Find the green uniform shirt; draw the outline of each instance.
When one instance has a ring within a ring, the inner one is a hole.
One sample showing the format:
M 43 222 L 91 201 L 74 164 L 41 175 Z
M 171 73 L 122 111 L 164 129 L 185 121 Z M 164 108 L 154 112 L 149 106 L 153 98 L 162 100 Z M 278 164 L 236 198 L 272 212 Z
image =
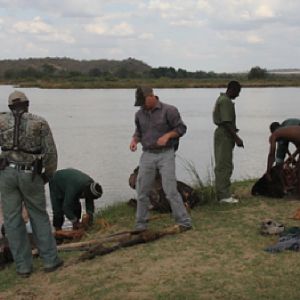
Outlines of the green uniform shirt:
M 51 200 L 53 211 L 60 211 L 60 208 L 63 208 L 63 212 L 70 221 L 75 220 L 76 216 L 73 211 L 74 203 L 77 203 L 82 196 L 83 191 L 86 186 L 94 181 L 91 177 L 84 173 L 75 169 L 70 168 L 57 171 L 49 183 L 50 189 Z M 85 199 L 86 209 L 87 214 L 94 214 L 94 199 Z
M 215 105 L 213 112 L 213 122 L 218 126 L 225 122 L 231 123 L 230 124 L 234 127 L 232 128 L 236 129 L 236 117 L 234 104 L 232 100 L 224 93 L 221 93 L 216 102 Z

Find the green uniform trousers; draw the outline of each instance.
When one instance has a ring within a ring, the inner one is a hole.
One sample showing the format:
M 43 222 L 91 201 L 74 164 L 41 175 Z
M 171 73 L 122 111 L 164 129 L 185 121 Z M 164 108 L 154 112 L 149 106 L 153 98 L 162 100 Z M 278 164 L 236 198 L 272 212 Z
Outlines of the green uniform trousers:
M 233 151 L 235 144 L 234 140 L 226 130 L 226 129 L 220 126 L 215 130 L 214 137 L 214 144 L 215 166 L 215 180 L 216 194 L 218 201 L 225 198 L 229 198 L 231 196 L 230 187 L 231 184 L 230 179 L 232 174 L 233 168 Z
M 22 214 L 22 202 L 24 202 L 29 214 L 34 240 L 38 249 L 40 257 L 43 259 L 44 267 L 49 268 L 58 264 L 60 260 L 57 255 L 56 243 L 52 233 L 51 227 L 46 209 L 46 204 L 44 184 L 42 179 L 38 174 L 32 181 L 32 173 L 28 172 L 20 171 L 7 166 L 5 170 L 0 171 L 0 188 L 5 229 L 9 244 L 16 266 L 17 272 L 22 273 L 32 272 L 32 258 L 31 247 Z

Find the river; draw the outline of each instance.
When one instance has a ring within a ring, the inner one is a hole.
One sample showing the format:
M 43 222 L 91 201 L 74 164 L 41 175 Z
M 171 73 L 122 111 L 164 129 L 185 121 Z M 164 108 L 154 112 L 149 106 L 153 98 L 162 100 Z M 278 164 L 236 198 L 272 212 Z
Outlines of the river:
M 134 115 L 137 108 L 133 106 L 134 100 L 134 89 L 54 89 L 20 88 L 30 98 L 30 111 L 46 118 L 52 129 L 57 146 L 59 157 L 59 169 L 71 167 L 80 169 L 91 176 L 103 186 L 104 193 L 102 198 L 96 203 L 99 208 L 113 203 L 127 200 L 135 196 L 135 192 L 128 187 L 128 178 L 133 169 L 137 166 L 141 152 L 141 146 L 136 153 L 129 152 L 129 145 L 134 128 Z M 236 101 L 237 125 L 240 130 L 240 135 L 244 141 L 245 149 L 236 148 L 234 152 L 234 170 L 233 179 L 247 179 L 261 176 L 265 172 L 268 149 L 269 124 L 273 121 L 282 121 L 287 118 L 300 118 L 300 113 L 297 108 L 300 100 L 300 88 L 244 88 Z M 181 140 L 177 156 L 177 178 L 189 183 L 192 179 L 190 172 L 186 168 L 186 159 L 193 164 L 204 182 L 212 175 L 213 147 L 213 132 L 215 127 L 212 122 L 212 111 L 215 101 L 222 89 L 156 89 L 155 93 L 160 97 L 161 101 L 177 106 L 188 129 L 187 133 Z M 0 86 L 0 111 L 8 111 L 7 100 L 9 93 L 13 91 L 13 86 Z

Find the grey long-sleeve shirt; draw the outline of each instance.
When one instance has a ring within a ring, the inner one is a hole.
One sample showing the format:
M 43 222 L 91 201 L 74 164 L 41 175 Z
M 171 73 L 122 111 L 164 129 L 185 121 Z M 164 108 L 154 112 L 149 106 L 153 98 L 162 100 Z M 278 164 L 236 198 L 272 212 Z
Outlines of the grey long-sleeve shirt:
M 135 117 L 135 121 L 136 129 L 134 135 L 136 139 L 141 142 L 144 151 L 152 149 L 160 148 L 157 144 L 157 140 L 166 133 L 172 131 L 176 131 L 181 138 L 186 132 L 187 128 L 182 120 L 177 108 L 174 106 L 167 104 L 158 101 L 157 105 L 150 112 L 142 107 L 136 112 Z M 167 147 L 172 147 L 174 142 L 172 139 L 168 142 Z

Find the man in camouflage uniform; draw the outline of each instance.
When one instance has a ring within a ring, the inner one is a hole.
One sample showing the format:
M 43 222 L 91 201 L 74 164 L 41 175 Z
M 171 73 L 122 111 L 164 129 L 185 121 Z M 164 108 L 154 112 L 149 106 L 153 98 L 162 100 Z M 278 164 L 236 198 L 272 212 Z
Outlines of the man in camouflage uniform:
M 22 277 L 28 277 L 32 271 L 32 259 L 31 248 L 22 214 L 22 202 L 28 211 L 33 233 L 33 236 L 40 255 L 44 263 L 44 270 L 47 272 L 53 271 L 63 264 L 63 261 L 58 258 L 56 244 L 51 231 L 51 227 L 46 209 L 46 204 L 44 184 L 47 180 L 51 178 L 57 167 L 57 153 L 55 144 L 48 123 L 41 117 L 28 113 L 29 102 L 25 94 L 19 91 L 15 91 L 9 95 L 8 101 L 11 112 L 5 112 L 0 114 L 0 138 L 2 169 L 0 172 L 0 188 L 5 228 L 10 248 L 12 252 L 16 266 L 17 273 Z
M 232 81 L 228 83 L 226 94 L 222 92 L 216 102 L 213 113 L 213 122 L 218 126 L 215 131 L 214 136 L 215 171 L 215 182 L 217 198 L 221 203 L 237 203 L 238 199 L 231 197 L 230 188 L 231 183 L 230 179 L 233 169 L 233 151 L 235 144 L 239 147 L 244 147 L 243 142 L 237 134 L 238 130 L 236 127 L 236 117 L 234 104 L 232 100 L 238 97 L 241 89 L 240 83 L 236 81 Z

